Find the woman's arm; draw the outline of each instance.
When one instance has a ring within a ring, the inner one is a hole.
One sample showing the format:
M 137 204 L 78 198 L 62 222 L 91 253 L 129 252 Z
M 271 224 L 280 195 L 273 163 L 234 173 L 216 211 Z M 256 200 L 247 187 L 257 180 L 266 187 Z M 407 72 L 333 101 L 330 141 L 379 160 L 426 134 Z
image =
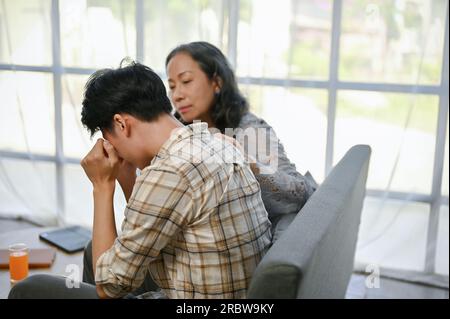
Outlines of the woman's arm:
M 259 174 L 254 173 L 261 187 L 262 198 L 271 219 L 277 215 L 298 212 L 315 190 L 317 186 L 315 182 L 306 178 L 297 171 L 295 165 L 291 163 L 287 156 L 283 146 L 276 135 L 272 127 L 265 122 L 252 115 L 245 125 L 235 137 L 243 146 L 250 162 L 259 170 Z

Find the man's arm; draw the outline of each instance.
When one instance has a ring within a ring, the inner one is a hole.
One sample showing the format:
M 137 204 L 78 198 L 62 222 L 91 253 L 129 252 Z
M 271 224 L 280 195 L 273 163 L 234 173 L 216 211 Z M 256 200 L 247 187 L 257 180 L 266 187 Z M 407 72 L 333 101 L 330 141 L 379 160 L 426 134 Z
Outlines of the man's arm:
M 119 171 L 120 160 L 111 144 L 109 142 L 99 139 L 92 149 L 81 162 L 82 166 L 93 185 L 94 209 L 94 219 L 92 244 L 93 266 L 93 271 L 95 276 L 97 260 L 105 251 L 112 247 L 117 235 L 114 216 L 113 201 L 115 186 L 115 181 Z M 104 292 L 100 285 L 97 285 L 97 292 L 100 298 L 106 298 L 108 297 Z
M 98 187 L 94 188 L 93 192 L 94 200 L 94 216 L 93 231 L 92 248 L 93 270 L 94 277 L 96 272 L 97 259 L 107 250 L 112 247 L 117 235 L 114 214 L 113 204 L 114 188 L 108 187 L 102 188 Z M 109 298 L 104 292 L 100 285 L 96 285 L 97 293 L 100 298 Z
M 100 284 L 104 292 L 109 296 L 119 298 L 136 289 L 143 283 L 148 266 L 160 256 L 161 252 L 186 224 L 191 222 L 197 211 L 194 207 L 193 194 L 191 188 L 180 175 L 167 170 L 147 169 L 136 179 L 136 191 L 127 205 L 125 212 L 125 218 L 122 225 L 122 232 L 114 242 L 113 246 L 100 256 L 97 261 L 96 282 Z

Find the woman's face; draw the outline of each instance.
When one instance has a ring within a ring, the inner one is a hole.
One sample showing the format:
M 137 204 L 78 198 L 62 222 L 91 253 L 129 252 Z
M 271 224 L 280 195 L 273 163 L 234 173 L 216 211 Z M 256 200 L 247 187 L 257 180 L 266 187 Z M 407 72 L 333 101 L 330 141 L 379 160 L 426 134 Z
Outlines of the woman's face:
M 170 60 L 167 66 L 167 72 L 170 91 L 170 98 L 177 111 L 185 122 L 191 123 L 195 120 L 201 120 L 208 123 L 210 127 L 215 125 L 213 124 L 209 114 L 214 100 L 215 93 L 220 89 L 216 81 L 210 80 L 200 67 L 198 63 L 187 53 L 178 53 Z

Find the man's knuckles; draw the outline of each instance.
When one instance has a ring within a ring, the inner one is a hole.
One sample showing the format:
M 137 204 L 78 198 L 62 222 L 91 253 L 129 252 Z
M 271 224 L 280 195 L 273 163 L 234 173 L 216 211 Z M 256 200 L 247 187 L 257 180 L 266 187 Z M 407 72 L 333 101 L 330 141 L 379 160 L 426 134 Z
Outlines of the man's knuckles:
M 97 154 L 93 153 L 88 155 L 81 161 L 81 165 L 89 165 L 94 163 L 98 163 L 103 161 L 105 157 L 99 154 Z

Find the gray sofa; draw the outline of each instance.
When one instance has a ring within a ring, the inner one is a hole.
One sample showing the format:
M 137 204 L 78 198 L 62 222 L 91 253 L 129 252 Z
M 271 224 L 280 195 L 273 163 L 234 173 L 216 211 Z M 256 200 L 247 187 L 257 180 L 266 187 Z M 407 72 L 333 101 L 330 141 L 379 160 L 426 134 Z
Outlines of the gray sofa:
M 349 280 L 351 276 L 353 268 L 355 249 L 358 233 L 368 171 L 371 149 L 366 145 L 357 145 L 352 147 L 334 168 L 298 214 L 284 216 L 278 221 L 274 236 L 275 241 L 256 269 L 247 294 L 247 298 L 344 298 Z

